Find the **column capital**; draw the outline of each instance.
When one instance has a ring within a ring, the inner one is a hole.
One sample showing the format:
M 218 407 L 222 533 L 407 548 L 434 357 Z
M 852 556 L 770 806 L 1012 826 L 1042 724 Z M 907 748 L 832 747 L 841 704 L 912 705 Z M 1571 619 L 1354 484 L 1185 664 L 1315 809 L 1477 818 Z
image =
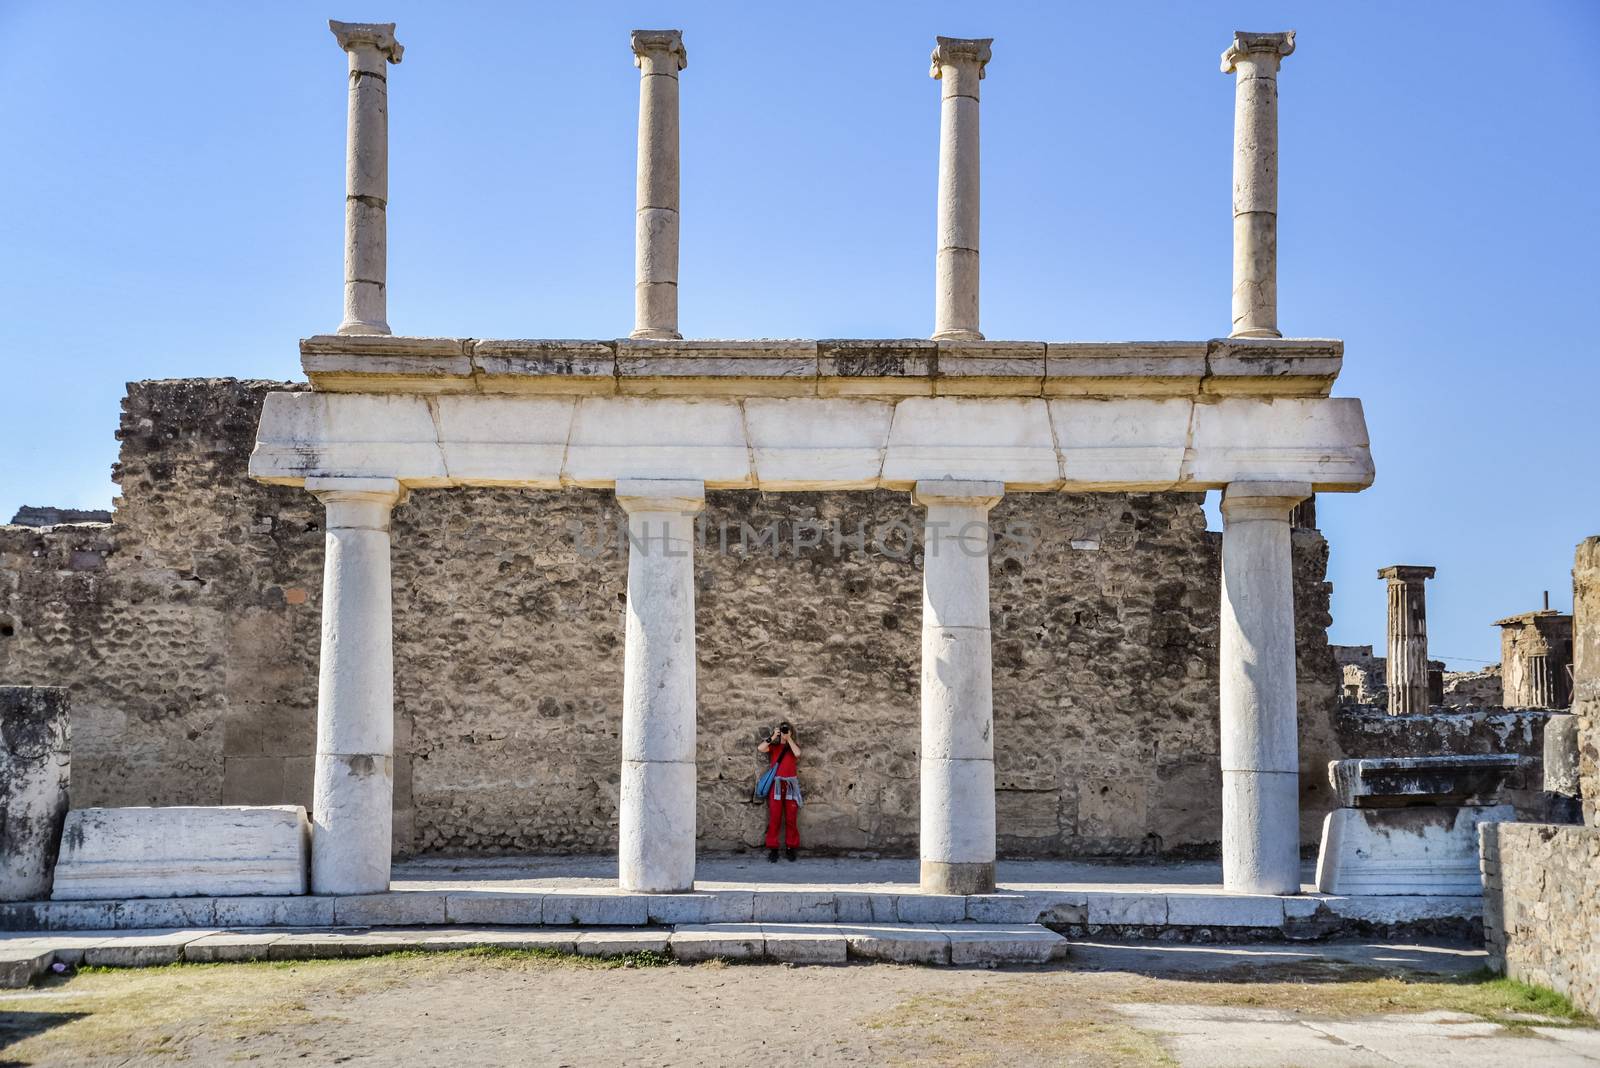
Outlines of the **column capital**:
M 407 495 L 407 491 L 396 479 L 375 477 L 312 476 L 305 479 L 304 488 L 325 503 L 379 503 L 394 506 L 402 502 Z
M 1262 54 L 1274 56 L 1278 60 L 1293 53 L 1295 49 L 1295 30 L 1273 33 L 1254 33 L 1236 30 L 1232 43 L 1221 55 L 1221 72 L 1234 73 L 1238 62 L 1251 54 Z
M 363 48 L 373 48 L 390 63 L 401 63 L 404 48 L 395 38 L 396 23 L 347 23 L 329 19 L 329 27 L 342 49 L 352 53 Z
M 643 69 L 646 58 L 659 60 L 670 57 L 676 60 L 674 70 L 686 69 L 687 59 L 681 30 L 670 29 L 666 30 L 632 30 L 630 40 L 631 48 L 635 56 L 635 66 Z
M 987 510 L 995 506 L 1004 496 L 1004 483 L 999 481 L 946 480 L 922 480 L 917 482 L 912 492 L 912 499 L 915 504 L 925 507 L 944 505 L 978 507 Z
M 1377 577 L 1394 582 L 1409 584 L 1418 584 L 1435 576 L 1436 568 L 1431 566 L 1407 565 L 1393 565 L 1380 569 L 1377 573 Z
M 616 499 L 621 507 L 630 514 L 637 512 L 657 512 L 698 513 L 704 508 L 704 482 L 697 480 L 648 479 L 618 479 L 615 484 Z
M 1222 494 L 1221 510 L 1225 520 L 1280 519 L 1286 523 L 1294 506 L 1311 495 L 1313 486 L 1309 483 L 1293 482 L 1230 482 Z
M 942 80 L 945 66 L 966 63 L 976 63 L 979 79 L 984 78 L 986 65 L 991 59 L 993 38 L 975 39 L 962 39 L 936 36 L 936 45 L 931 55 L 930 77 Z

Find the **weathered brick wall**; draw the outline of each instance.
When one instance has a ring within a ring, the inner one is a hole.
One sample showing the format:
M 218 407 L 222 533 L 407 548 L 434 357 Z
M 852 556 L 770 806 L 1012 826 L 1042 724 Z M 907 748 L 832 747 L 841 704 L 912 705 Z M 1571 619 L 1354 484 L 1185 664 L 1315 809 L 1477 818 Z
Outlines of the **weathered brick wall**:
M 1600 828 L 1530 823 L 1485 824 L 1479 829 L 1485 891 L 1484 928 L 1491 964 L 1509 976 L 1559 991 L 1592 1014 L 1600 1014 Z
M 310 802 L 322 553 L 321 506 L 303 491 L 253 484 L 244 472 L 263 393 L 282 384 L 223 380 L 133 383 L 122 414 L 121 493 L 113 524 L 35 530 L 0 526 L 0 681 L 68 685 L 74 695 L 74 804 Z M 397 847 L 407 851 L 609 850 L 615 835 L 625 558 L 618 549 L 593 557 L 576 539 L 622 519 L 608 492 L 485 490 L 418 491 L 394 513 Z M 1009 855 L 1214 852 L 1220 826 L 1216 687 L 1219 535 L 1208 533 L 1196 494 L 1017 495 L 1000 503 L 994 521 L 1035 523 L 1043 537 L 1030 560 L 996 560 L 992 571 L 999 845 Z M 744 801 L 754 777 L 756 732 L 782 717 L 795 721 L 803 744 L 807 843 L 836 850 L 914 851 L 917 831 L 920 559 L 840 547 L 778 554 L 738 551 L 738 524 L 779 520 L 781 541 L 792 547 L 797 519 L 837 520 L 842 528 L 920 520 L 904 493 L 784 494 L 714 492 L 708 502 L 709 547 L 698 554 L 700 838 L 707 849 L 754 842 L 762 816 Z M 1326 544 L 1314 530 L 1294 533 L 1305 842 L 1314 844 L 1328 801 L 1326 761 L 1342 755 L 1335 718 L 1336 669 L 1327 642 Z M 715 551 L 722 522 L 735 532 L 727 555 Z

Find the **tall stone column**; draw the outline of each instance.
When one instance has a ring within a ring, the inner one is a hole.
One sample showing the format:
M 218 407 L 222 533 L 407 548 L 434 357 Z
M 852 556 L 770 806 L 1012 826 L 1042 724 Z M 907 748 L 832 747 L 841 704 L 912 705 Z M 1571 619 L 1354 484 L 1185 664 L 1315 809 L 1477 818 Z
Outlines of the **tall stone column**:
M 1293 601 L 1290 512 L 1312 489 L 1303 483 L 1234 483 L 1227 487 L 1220 506 L 1224 517 L 1220 646 L 1221 765 L 1223 783 L 1222 836 L 1224 887 L 1231 892 L 1274 894 L 1297 893 L 1300 887 L 1295 619 Z
M 71 751 L 70 701 L 67 688 L 0 685 L 0 902 L 49 899 L 69 802 Z
M 992 892 L 995 885 L 995 788 L 993 750 L 992 672 L 989 603 L 989 510 L 1003 497 L 1004 487 L 1001 482 L 939 480 L 916 483 L 913 502 L 925 508 L 923 617 L 922 624 L 920 813 L 921 890 L 926 893 L 967 894 Z
M 680 30 L 635 30 L 630 38 L 636 66 L 641 70 L 637 165 L 636 262 L 635 327 L 630 336 L 641 339 L 678 339 L 678 281 L 680 206 L 679 72 L 686 67 L 686 54 Z
M 400 63 L 404 48 L 394 39 L 395 24 L 344 23 L 330 20 L 329 27 L 349 57 L 349 82 L 345 248 L 344 317 L 337 334 L 391 334 L 386 315 L 386 225 L 388 150 L 387 63 Z
M 1234 236 L 1233 241 L 1232 337 L 1281 337 L 1277 322 L 1276 266 L 1276 218 L 1278 202 L 1278 103 L 1277 78 L 1280 61 L 1295 50 L 1295 32 L 1253 33 L 1238 31 L 1220 60 L 1223 73 L 1236 73 L 1233 191 Z
M 392 847 L 393 764 L 393 674 L 390 515 L 405 493 L 396 480 L 379 478 L 308 478 L 305 485 L 327 508 L 314 790 L 311 889 L 314 894 L 380 893 L 388 888 Z
M 619 883 L 625 891 L 674 892 L 693 890 L 696 842 L 696 656 L 694 581 L 695 515 L 704 507 L 704 486 L 700 481 L 618 480 L 615 494 L 628 516 L 629 547 L 624 666 L 622 757 L 619 821 Z
M 982 340 L 979 330 L 979 245 L 980 199 L 979 90 L 991 53 L 992 39 L 954 39 L 940 36 L 932 53 L 930 76 L 941 81 L 941 120 L 937 231 L 935 339 Z
M 1378 578 L 1387 579 L 1387 650 L 1386 677 L 1389 715 L 1425 713 L 1429 707 L 1427 642 L 1424 582 L 1436 575 L 1433 567 L 1394 565 L 1378 571 Z

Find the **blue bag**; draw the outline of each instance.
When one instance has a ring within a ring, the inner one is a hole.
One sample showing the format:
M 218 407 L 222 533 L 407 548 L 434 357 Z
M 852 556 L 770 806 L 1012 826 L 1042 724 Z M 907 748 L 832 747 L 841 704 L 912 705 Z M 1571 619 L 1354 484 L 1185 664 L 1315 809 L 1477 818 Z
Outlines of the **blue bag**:
M 759 778 L 754 790 L 753 801 L 760 801 L 768 799 L 773 787 L 777 774 L 777 762 L 773 762 Z

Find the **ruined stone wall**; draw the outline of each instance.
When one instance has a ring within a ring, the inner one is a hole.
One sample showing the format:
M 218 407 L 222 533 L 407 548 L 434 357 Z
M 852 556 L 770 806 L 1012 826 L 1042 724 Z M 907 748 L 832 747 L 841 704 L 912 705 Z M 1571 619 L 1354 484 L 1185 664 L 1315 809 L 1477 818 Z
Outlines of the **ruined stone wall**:
M 1491 965 L 1510 977 L 1554 989 L 1590 1013 L 1600 1015 L 1600 828 L 1530 823 L 1496 823 L 1480 827 L 1481 861 L 1485 890 L 1484 915 L 1485 940 Z
M 1579 776 L 1585 823 L 1591 827 L 1600 827 L 1600 537 L 1589 537 L 1576 548 L 1573 575 L 1573 673 L 1572 712 L 1577 718 L 1579 753 Z
M 0 529 L 0 681 L 69 685 L 74 700 L 74 805 L 310 802 L 322 555 L 321 505 L 303 491 L 255 485 L 244 473 L 263 393 L 282 384 L 222 380 L 133 383 L 122 414 L 121 494 L 112 525 Z M 403 851 L 601 851 L 613 848 L 617 794 L 625 557 L 618 546 L 596 555 L 599 531 L 622 520 L 609 492 L 476 489 L 419 491 L 395 511 L 396 846 Z M 992 575 L 999 848 L 1007 855 L 1067 855 L 1214 852 L 1220 829 L 1216 674 L 1220 535 L 1206 532 L 1199 496 L 1182 494 L 1016 495 L 995 508 L 995 524 L 1032 523 L 1041 535 L 1031 559 L 995 559 Z M 841 529 L 921 521 L 904 493 L 711 493 L 707 504 L 708 546 L 698 553 L 700 837 L 705 849 L 754 843 L 763 814 L 745 802 L 757 771 L 756 734 L 781 717 L 794 721 L 804 748 L 805 837 L 816 848 L 914 853 L 917 833 L 920 559 L 842 545 L 794 551 L 798 520 L 836 520 Z M 1335 714 L 1338 674 L 1328 644 L 1327 543 L 1311 529 L 1294 532 L 1304 839 L 1313 844 L 1329 802 L 1325 763 L 1342 755 Z M 777 519 L 781 552 L 738 544 L 740 521 L 757 531 Z M 717 551 L 724 522 L 734 532 L 727 553 Z

